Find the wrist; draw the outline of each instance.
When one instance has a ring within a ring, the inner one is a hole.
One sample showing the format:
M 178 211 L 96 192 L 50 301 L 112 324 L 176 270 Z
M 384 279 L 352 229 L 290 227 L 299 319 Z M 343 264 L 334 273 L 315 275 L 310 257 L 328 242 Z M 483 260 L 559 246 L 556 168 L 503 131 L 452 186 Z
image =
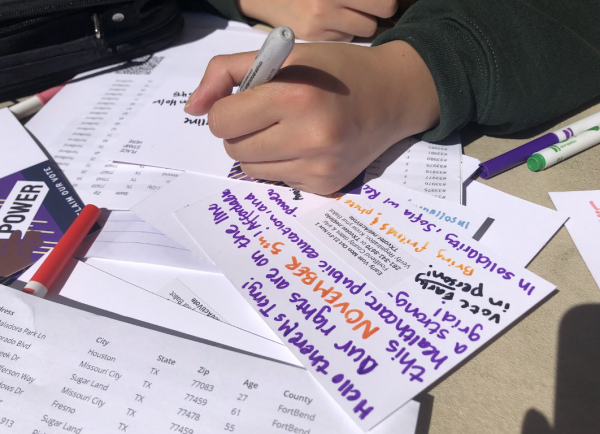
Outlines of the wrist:
M 381 107 L 385 110 L 386 124 L 390 126 L 388 133 L 393 140 L 398 141 L 406 137 L 432 129 L 439 123 L 440 113 L 440 104 L 434 80 L 425 62 L 411 45 L 403 41 L 397 41 L 389 42 L 372 48 L 375 63 L 378 67 L 377 81 L 387 89 L 382 94 Z
M 278 4 L 281 0 L 237 0 L 238 9 L 240 10 L 241 14 L 245 16 L 267 24 L 271 26 L 274 26 L 270 11 L 275 10 L 280 7 Z

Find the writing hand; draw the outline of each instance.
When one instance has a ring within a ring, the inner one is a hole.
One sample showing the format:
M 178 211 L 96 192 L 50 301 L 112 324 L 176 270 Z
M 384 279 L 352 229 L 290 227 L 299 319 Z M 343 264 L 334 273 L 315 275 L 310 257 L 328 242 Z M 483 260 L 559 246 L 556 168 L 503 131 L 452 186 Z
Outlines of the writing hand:
M 298 38 L 311 41 L 324 40 L 349 41 L 355 36 L 368 37 L 373 35 L 377 28 L 376 17 L 383 18 L 389 18 L 393 16 L 398 7 L 396 0 L 239 0 L 240 11 L 245 15 L 264 22 L 274 27 L 285 25 L 291 27 Z
M 439 104 L 433 80 L 426 66 L 412 47 L 399 40 L 374 48 L 332 43 L 297 45 L 275 79 L 268 83 L 231 96 L 234 85 L 239 84 L 257 53 L 245 53 L 215 57 L 210 63 L 199 87 L 190 98 L 185 110 L 192 115 L 208 115 L 210 129 L 215 136 L 223 138 L 227 153 L 235 160 L 240 160 L 243 172 L 255 178 L 284 182 L 293 187 L 316 194 L 329 194 L 342 188 L 390 146 L 404 138 L 430 128 L 436 124 L 439 116 Z

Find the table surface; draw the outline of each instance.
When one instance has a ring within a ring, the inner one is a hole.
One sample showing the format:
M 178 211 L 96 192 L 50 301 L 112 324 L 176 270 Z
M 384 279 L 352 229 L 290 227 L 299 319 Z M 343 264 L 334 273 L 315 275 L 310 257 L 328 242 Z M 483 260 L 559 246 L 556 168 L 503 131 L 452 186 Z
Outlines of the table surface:
M 556 286 L 558 291 L 494 342 L 428 392 L 434 397 L 429 434 L 474 434 L 515 433 L 529 434 L 556 433 L 600 433 L 600 291 L 564 225 L 529 265 L 528 269 Z M 555 210 L 548 192 L 600 189 L 600 145 L 536 174 L 522 165 L 488 180 L 477 180 L 501 191 Z M 462 133 L 465 154 L 485 161 L 531 140 L 531 135 L 514 138 L 479 137 L 472 129 Z M 600 103 L 573 116 L 547 126 L 548 130 L 537 134 L 549 132 L 600 110 Z
M 500 433 L 549 434 L 600 433 L 600 291 L 564 226 L 527 268 L 556 286 L 558 291 L 534 311 L 429 391 L 433 399 L 432 409 L 424 405 L 425 414 L 418 427 L 418 434 L 491 434 Z M 494 188 L 554 210 L 548 191 L 600 190 L 600 145 L 546 170 L 534 174 L 523 165 L 488 180 L 477 180 Z M 462 134 L 465 154 L 484 161 L 531 140 L 532 135 L 516 138 L 497 138 L 479 135 L 475 130 L 467 129 Z M 600 110 L 599 104 L 557 123 L 547 125 L 548 131 L 537 131 L 540 135 Z

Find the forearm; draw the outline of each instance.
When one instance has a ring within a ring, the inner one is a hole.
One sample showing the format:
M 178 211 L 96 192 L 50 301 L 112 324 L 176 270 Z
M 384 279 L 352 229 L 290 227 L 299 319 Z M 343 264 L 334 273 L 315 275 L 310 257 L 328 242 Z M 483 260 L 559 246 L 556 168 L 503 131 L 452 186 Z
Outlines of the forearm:
M 366 101 L 372 101 L 370 107 L 377 110 L 378 128 L 383 128 L 386 136 L 381 140 L 389 146 L 409 136 L 421 133 L 433 128 L 439 123 L 440 113 L 439 100 L 434 82 L 426 64 L 413 47 L 404 41 L 390 41 L 392 42 L 371 48 L 373 61 L 362 74 L 367 94 L 362 98 Z
M 544 0 L 505 0 L 500 2 L 487 0 L 421 0 L 408 10 L 395 27 L 379 37 L 374 45 L 396 40 L 405 40 L 419 53 L 432 74 L 440 101 L 440 124 L 424 136 L 430 140 L 439 140 L 470 122 L 481 124 L 487 133 L 498 134 L 509 133 L 533 126 L 556 117 L 600 95 L 600 81 L 596 78 L 600 66 L 600 28 L 597 24 L 600 14 L 600 3 L 595 0 L 582 0 L 575 2 L 560 2 Z
M 179 0 L 180 5 L 184 11 L 205 12 L 220 16 L 227 19 L 244 22 L 251 24 L 255 22 L 252 18 L 249 18 L 242 13 L 239 8 L 237 0 Z

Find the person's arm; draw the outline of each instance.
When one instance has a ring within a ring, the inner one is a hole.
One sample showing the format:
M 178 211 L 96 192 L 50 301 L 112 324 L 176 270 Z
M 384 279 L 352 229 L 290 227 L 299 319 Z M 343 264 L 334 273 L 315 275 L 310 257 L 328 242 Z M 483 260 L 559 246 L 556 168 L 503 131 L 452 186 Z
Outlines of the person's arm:
M 470 122 L 478 123 L 487 134 L 507 134 L 540 124 L 565 113 L 600 95 L 600 2 L 595 0 L 560 1 L 549 0 L 420 0 L 404 14 L 395 27 L 377 38 L 374 46 L 397 40 L 405 40 L 418 52 L 433 76 L 440 102 L 440 124 L 423 136 L 429 140 L 439 140 Z
M 351 41 L 355 36 L 364 37 L 371 37 L 377 29 L 377 18 L 383 19 L 392 17 L 398 9 L 398 0 L 179 0 L 184 10 L 191 10 L 207 12 L 219 15 L 226 18 L 251 23 L 262 22 L 274 27 L 285 25 L 292 28 L 297 38 L 312 41 L 332 40 L 341 41 Z M 403 5 L 412 0 L 401 0 Z
M 597 25 L 600 5 L 596 0 L 581 0 L 576 3 L 551 0 L 420 0 L 394 28 L 377 39 L 378 46 L 368 48 L 344 44 L 298 44 L 278 76 L 271 82 L 240 94 L 231 95 L 232 88 L 240 82 L 253 60 L 255 52 L 213 58 L 199 87 L 189 101 L 186 111 L 194 116 L 208 113 L 210 129 L 218 137 L 222 137 L 229 156 L 242 162 L 242 168 L 248 175 L 263 179 L 283 181 L 297 188 L 322 194 L 334 192 L 350 181 L 374 159 L 398 140 L 422 132 L 426 140 L 440 140 L 472 121 L 495 133 L 509 133 L 533 126 L 562 114 L 600 95 L 600 37 Z
M 246 15 L 275 27 L 284 25 L 292 28 L 297 38 L 312 41 L 351 41 L 355 36 L 364 37 L 371 37 L 377 31 L 377 18 L 389 18 L 394 15 L 398 7 L 398 0 L 239 0 L 240 11 Z
M 220 16 L 224 18 L 247 23 L 251 25 L 255 24 L 257 21 L 246 16 L 240 11 L 237 0 L 178 0 L 181 7 L 184 11 L 204 12 Z

